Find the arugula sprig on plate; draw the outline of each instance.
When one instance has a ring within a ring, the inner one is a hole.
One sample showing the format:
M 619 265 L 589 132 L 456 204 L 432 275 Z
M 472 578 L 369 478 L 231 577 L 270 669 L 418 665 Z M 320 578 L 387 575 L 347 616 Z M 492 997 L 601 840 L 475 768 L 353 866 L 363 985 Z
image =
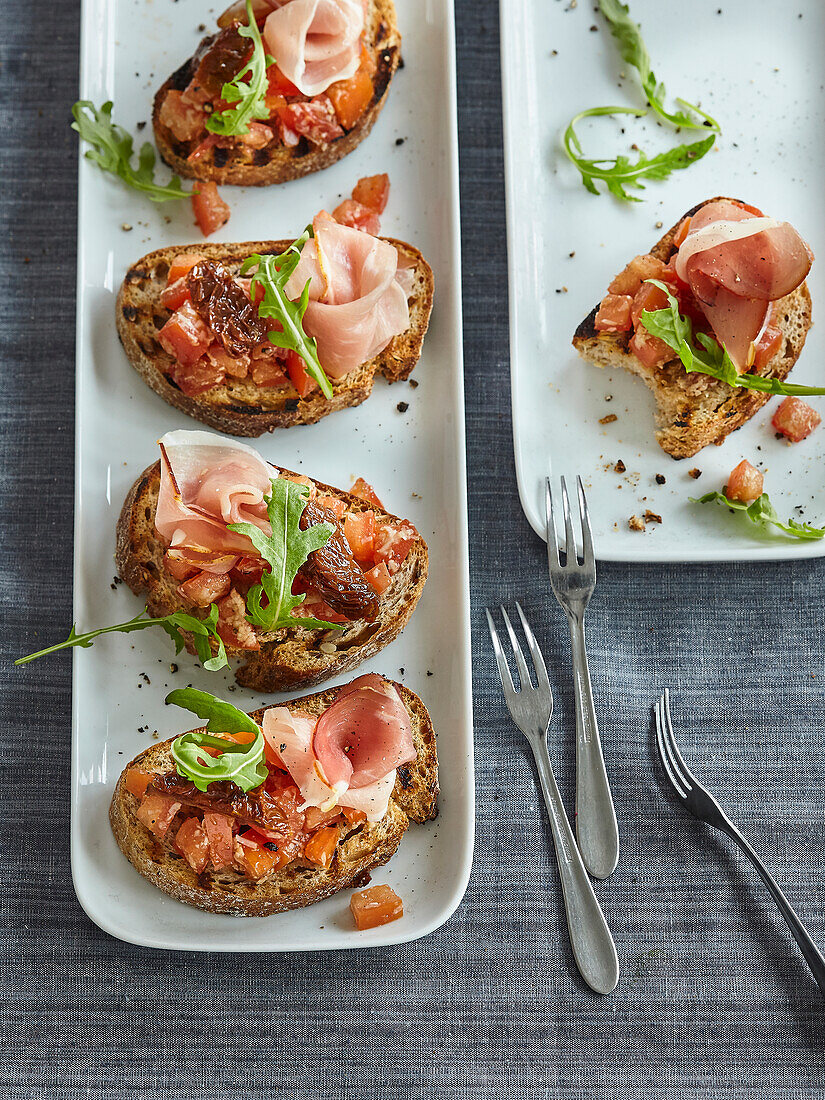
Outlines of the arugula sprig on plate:
M 274 63 L 274 59 L 266 53 L 252 8 L 251 0 L 246 0 L 246 6 L 248 25 L 238 27 L 238 32 L 242 37 L 252 40 L 253 47 L 250 59 L 232 81 L 223 84 L 221 95 L 222 100 L 234 106 L 211 114 L 206 122 L 206 129 L 219 136 L 234 136 L 248 134 L 251 121 L 258 119 L 268 119 L 271 113 L 266 104 L 268 85 L 267 69 Z
M 694 334 L 691 320 L 680 313 L 678 301 L 662 281 L 655 279 L 645 280 L 656 286 L 667 295 L 668 307 L 653 311 L 643 310 L 639 321 L 650 334 L 660 339 L 678 355 L 687 373 L 699 372 L 723 381 L 732 386 L 785 396 L 808 396 L 825 394 L 825 388 L 794 384 L 750 373 L 740 374 L 725 348 L 707 334 L 700 332 Z
M 253 790 L 266 780 L 268 771 L 264 762 L 264 740 L 261 728 L 249 715 L 230 704 L 206 692 L 189 687 L 171 691 L 164 701 L 190 711 L 207 722 L 205 729 L 188 732 L 175 739 L 171 747 L 171 754 L 179 774 L 193 781 L 198 790 L 205 792 L 211 782 L 231 780 L 244 791 Z M 251 732 L 255 738 L 250 742 L 238 743 L 219 736 L 209 736 L 216 733 L 234 735 Z M 220 756 L 213 756 L 204 749 L 221 749 Z
M 157 203 L 191 197 L 191 192 L 184 190 L 179 178 L 174 175 L 166 186 L 154 182 L 155 152 L 150 143 L 144 143 L 138 155 L 137 168 L 132 163 L 134 149 L 131 135 L 111 119 L 113 103 L 109 100 L 98 109 L 91 101 L 79 100 L 72 108 L 73 121 L 72 128 L 92 147 L 85 152 L 85 157 L 97 164 L 102 170 L 121 179 L 125 184 L 143 193 L 152 201 Z
M 755 501 L 748 503 L 730 499 L 723 492 L 715 491 L 706 494 L 699 498 L 690 498 L 691 502 L 704 504 L 713 502 L 721 504 L 735 511 L 743 512 L 754 525 L 765 527 L 776 527 L 790 537 L 802 540 L 818 540 L 825 537 L 825 528 L 817 528 L 808 523 L 800 523 L 791 517 L 786 522 L 782 522 L 767 493 L 762 493 Z

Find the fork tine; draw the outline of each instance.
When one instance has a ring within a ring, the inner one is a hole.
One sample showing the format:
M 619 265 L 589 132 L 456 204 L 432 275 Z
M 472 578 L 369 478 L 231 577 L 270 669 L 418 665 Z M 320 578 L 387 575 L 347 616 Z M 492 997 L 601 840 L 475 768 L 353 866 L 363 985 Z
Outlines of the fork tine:
M 685 800 L 687 795 L 673 770 L 665 748 L 663 731 L 664 727 L 662 698 L 656 702 L 654 709 L 656 722 L 657 746 L 661 762 L 670 782 L 678 796 Z
M 550 685 L 546 665 L 533 632 L 527 620 L 520 603 L 516 601 L 517 609 L 533 660 L 537 682 L 550 691 Z
M 582 526 L 583 554 L 583 565 L 588 566 L 593 565 L 595 559 L 592 538 L 592 531 L 588 507 L 581 476 L 577 476 L 578 501 Z
M 682 757 L 675 739 L 671 718 L 669 689 L 666 688 L 663 694 L 663 715 L 668 742 L 676 762 L 685 778 L 689 788 L 697 785 L 697 781 Z
M 551 479 L 547 476 L 546 481 L 545 506 L 546 510 L 546 536 L 548 560 L 551 569 L 560 565 L 558 541 L 555 519 Z
M 566 545 L 565 549 L 567 566 L 577 563 L 577 555 L 568 495 L 565 478 L 561 477 L 561 484 L 562 500 L 566 538 Z
M 489 628 L 499 673 L 501 681 L 505 694 L 509 691 L 515 694 L 515 689 L 510 671 L 500 641 L 496 628 L 489 609 L 485 609 Z
M 520 681 L 520 689 L 530 689 L 532 684 L 523 651 L 514 630 L 508 615 L 504 607 L 500 606 L 501 613 L 503 617 L 510 639 L 514 652 L 519 673 Z
M 672 771 L 676 776 L 680 785 L 688 794 L 691 790 L 693 785 L 684 773 L 684 769 L 680 767 L 676 758 L 678 751 L 674 753 L 675 743 L 672 726 L 670 722 L 667 707 L 667 691 L 660 697 L 659 704 L 662 742 Z

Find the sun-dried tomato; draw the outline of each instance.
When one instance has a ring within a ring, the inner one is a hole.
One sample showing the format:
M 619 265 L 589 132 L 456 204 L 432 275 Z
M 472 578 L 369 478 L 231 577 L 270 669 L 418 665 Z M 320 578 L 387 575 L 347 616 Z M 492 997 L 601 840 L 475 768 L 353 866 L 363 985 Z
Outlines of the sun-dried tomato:
M 302 530 L 319 523 L 330 523 L 334 528 L 332 536 L 322 548 L 311 553 L 300 572 L 306 582 L 319 593 L 325 602 L 334 610 L 352 620 L 363 618 L 374 619 L 378 613 L 379 603 L 375 590 L 366 582 L 362 571 L 353 558 L 351 550 L 333 513 L 313 502 L 309 502 L 301 516 L 300 525 Z
M 221 264 L 213 261 L 201 261 L 187 275 L 187 284 L 192 305 L 202 320 L 208 325 L 230 356 L 241 357 L 267 338 L 267 326 L 241 288 Z

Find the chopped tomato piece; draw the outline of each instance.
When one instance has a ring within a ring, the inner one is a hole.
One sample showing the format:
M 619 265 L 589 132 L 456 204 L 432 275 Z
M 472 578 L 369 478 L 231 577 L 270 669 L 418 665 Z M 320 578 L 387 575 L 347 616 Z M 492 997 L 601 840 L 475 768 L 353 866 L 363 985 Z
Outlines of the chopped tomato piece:
M 271 66 L 267 71 L 268 81 L 268 93 L 267 100 L 270 96 L 277 97 L 294 97 L 302 94 L 298 88 L 287 78 L 277 64 Z
M 226 594 L 220 593 L 224 598 L 218 598 L 218 618 L 216 629 L 224 644 L 247 650 L 259 650 L 260 644 L 253 626 L 246 618 L 246 602 L 237 590 L 233 589 Z M 227 590 L 230 582 L 227 577 Z
M 203 356 L 212 341 L 210 330 L 188 301 L 174 313 L 160 330 L 158 337 L 161 346 L 181 364 L 185 367 L 191 366 Z
M 208 840 L 209 852 L 209 858 L 216 871 L 230 868 L 233 864 L 234 841 L 233 836 L 233 819 L 228 815 L 212 812 L 206 812 L 203 817 L 203 827 Z
M 295 608 L 292 614 L 295 618 L 312 617 L 322 621 L 337 625 L 346 623 L 350 621 L 345 615 L 341 614 L 330 607 L 315 590 L 307 592 L 304 602 Z M 300 583 L 293 584 L 293 594 L 296 594 L 296 587 L 300 587 Z
M 821 422 L 821 415 L 808 404 L 797 397 L 790 396 L 785 398 L 775 413 L 771 422 L 774 428 L 793 443 L 799 442 L 806 438 Z
M 332 104 L 339 123 L 345 131 L 353 128 L 373 99 L 374 89 L 372 78 L 366 71 L 359 70 L 351 78 L 334 83 L 327 90 L 327 94 Z
M 383 213 L 388 203 L 390 188 L 389 174 L 384 173 L 359 179 L 352 192 L 352 199 L 369 208 L 379 215 Z
M 327 95 L 320 95 L 307 102 L 291 103 L 279 109 L 278 116 L 285 126 L 299 135 L 304 136 L 313 143 L 323 146 L 342 136 L 344 132 L 338 123 L 332 103 Z
M 206 182 L 198 181 L 197 188 L 192 195 L 192 203 L 194 215 L 198 225 L 205 236 L 209 236 L 226 223 L 229 219 L 231 211 L 229 206 L 222 200 L 218 192 L 216 184 L 212 181 Z
M 201 874 L 209 861 L 210 850 L 207 835 L 202 826 L 195 817 L 189 817 L 181 825 L 175 837 L 175 846 L 195 873 Z
M 631 314 L 631 308 L 633 300 L 630 295 L 620 295 L 609 293 L 601 302 L 593 325 L 598 332 L 616 333 L 629 331 L 633 326 Z
M 286 364 L 286 370 L 290 380 L 302 399 L 318 387 L 318 383 L 307 372 L 303 359 L 295 352 L 291 350 L 287 353 Z
M 289 385 L 289 379 L 284 370 L 284 362 L 276 356 L 253 357 L 251 367 L 252 379 L 257 385 L 265 387 L 282 387 Z
M 136 767 L 132 767 L 127 770 L 125 775 L 124 782 L 127 790 L 138 800 L 142 800 L 146 792 L 147 787 L 152 781 L 154 776 Z
M 380 231 L 380 219 L 377 213 L 368 207 L 352 199 L 346 199 L 335 208 L 332 215 L 335 221 L 342 225 L 348 226 L 376 236 Z
M 678 249 L 685 239 L 690 229 L 691 218 L 686 216 L 680 223 L 674 235 L 673 243 L 677 249 Z
M 304 847 L 304 855 L 309 861 L 324 869 L 329 869 L 333 859 L 339 835 L 338 829 L 333 826 L 327 826 L 316 831 Z
M 609 294 L 626 295 L 635 295 L 645 280 L 652 278 L 663 279 L 667 277 L 668 270 L 665 264 L 649 254 L 635 256 L 618 275 L 613 279 L 608 288 Z
M 164 307 L 173 311 L 176 310 L 188 300 L 190 296 L 187 281 L 185 276 L 168 285 L 161 293 L 160 297 L 161 303 Z
M 214 574 L 203 571 L 179 585 L 177 591 L 190 603 L 199 607 L 208 607 L 217 600 L 226 595 L 230 588 L 230 580 L 228 574 Z
M 309 806 L 305 812 L 305 822 L 307 831 L 314 831 L 323 826 L 327 825 L 341 816 L 341 812 L 340 808 L 336 806 L 331 809 L 326 811 L 314 806 Z
M 382 595 L 391 584 L 391 576 L 386 564 L 382 562 L 364 573 L 364 578 L 373 588 L 378 595 Z
M 344 534 L 356 560 L 361 563 L 371 563 L 375 561 L 375 514 L 371 509 L 363 512 L 349 512 L 344 519 Z
M 171 263 L 167 277 L 167 287 L 172 287 L 170 286 L 189 273 L 192 269 L 195 266 L 205 258 L 202 254 L 192 253 L 182 253 L 175 258 Z
M 763 492 L 763 475 L 747 460 L 743 459 L 731 472 L 725 491 L 725 494 L 729 499 L 749 503 L 757 499 Z
M 220 343 L 216 341 L 207 350 L 206 354 L 209 361 L 218 371 L 233 377 L 244 378 L 249 374 L 250 356 L 245 354 L 237 357 L 231 356 Z
M 275 135 L 271 128 L 259 122 L 250 122 L 248 133 L 241 135 L 237 135 L 236 139 L 242 144 L 254 149 L 263 148 L 272 141 Z
M 359 65 L 359 70 L 367 73 L 371 76 L 375 74 L 377 66 L 374 54 L 366 45 L 362 43 L 361 53 Z
M 754 348 L 754 369 L 758 371 L 769 362 L 782 346 L 783 334 L 779 327 L 771 323 L 766 326 Z
M 194 396 L 208 390 L 224 381 L 225 372 L 205 356 L 188 365 L 177 363 L 173 367 L 172 376 L 174 381 L 182 392 L 188 396 Z
M 358 930 L 363 930 L 379 926 L 396 920 L 403 916 L 403 902 L 388 885 L 377 885 L 351 895 L 350 906 Z
M 395 574 L 406 559 L 412 546 L 418 537 L 416 529 L 405 520 L 398 524 L 386 524 L 377 526 L 375 541 L 375 564 L 385 563 L 391 575 Z
M 149 793 L 144 798 L 136 813 L 137 819 L 153 834 L 162 839 L 165 835 L 181 807 L 181 803 L 168 796 L 157 793 Z
M 354 481 L 350 491 L 351 494 L 373 505 L 382 511 L 386 510 L 375 492 L 374 488 L 362 478 L 360 477 Z
M 354 824 L 366 821 L 366 815 L 363 811 L 347 807 L 342 807 L 341 811 L 347 823 Z
M 675 353 L 665 342 L 649 333 L 640 322 L 642 312 L 646 310 L 652 312 L 666 307 L 668 303 L 664 291 L 649 283 L 643 283 L 632 300 L 631 313 L 635 329 L 629 344 L 630 349 L 643 364 L 650 368 L 659 367 L 675 357 Z
M 245 844 L 240 837 L 236 839 L 234 850 L 234 860 L 248 876 L 256 880 L 262 878 L 280 865 L 280 858 L 277 851 L 273 851 L 249 840 Z
M 185 100 L 181 91 L 170 89 L 167 93 L 161 105 L 158 119 L 161 125 L 167 128 L 178 141 L 187 142 L 196 139 L 205 128 L 206 116 L 201 108 L 193 105 Z
M 338 498 L 326 495 L 318 495 L 316 498 L 316 503 L 334 514 L 338 520 L 343 519 L 347 512 L 346 503 Z

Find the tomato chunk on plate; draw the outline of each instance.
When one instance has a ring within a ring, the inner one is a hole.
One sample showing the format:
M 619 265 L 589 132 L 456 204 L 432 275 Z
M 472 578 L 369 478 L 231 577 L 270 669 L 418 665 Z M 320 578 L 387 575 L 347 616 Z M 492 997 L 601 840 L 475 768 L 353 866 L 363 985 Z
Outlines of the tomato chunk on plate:
M 206 182 L 198 181 L 192 195 L 192 203 L 194 215 L 198 225 L 205 236 L 209 236 L 226 223 L 229 219 L 231 211 L 229 207 L 219 195 L 216 184 L 212 181 Z
M 821 416 L 815 409 L 797 397 L 788 396 L 781 404 L 775 413 L 771 422 L 774 428 L 791 442 L 795 443 L 804 440 L 821 422 Z
M 763 475 L 747 460 L 743 459 L 731 472 L 724 494 L 730 499 L 746 503 L 750 503 L 756 500 L 763 493 Z
M 388 885 L 377 885 L 351 895 L 350 906 L 358 930 L 364 930 L 388 923 L 403 917 L 403 901 Z
M 352 192 L 353 200 L 369 208 L 379 215 L 385 211 L 389 199 L 390 185 L 389 177 L 387 173 L 360 178 Z

